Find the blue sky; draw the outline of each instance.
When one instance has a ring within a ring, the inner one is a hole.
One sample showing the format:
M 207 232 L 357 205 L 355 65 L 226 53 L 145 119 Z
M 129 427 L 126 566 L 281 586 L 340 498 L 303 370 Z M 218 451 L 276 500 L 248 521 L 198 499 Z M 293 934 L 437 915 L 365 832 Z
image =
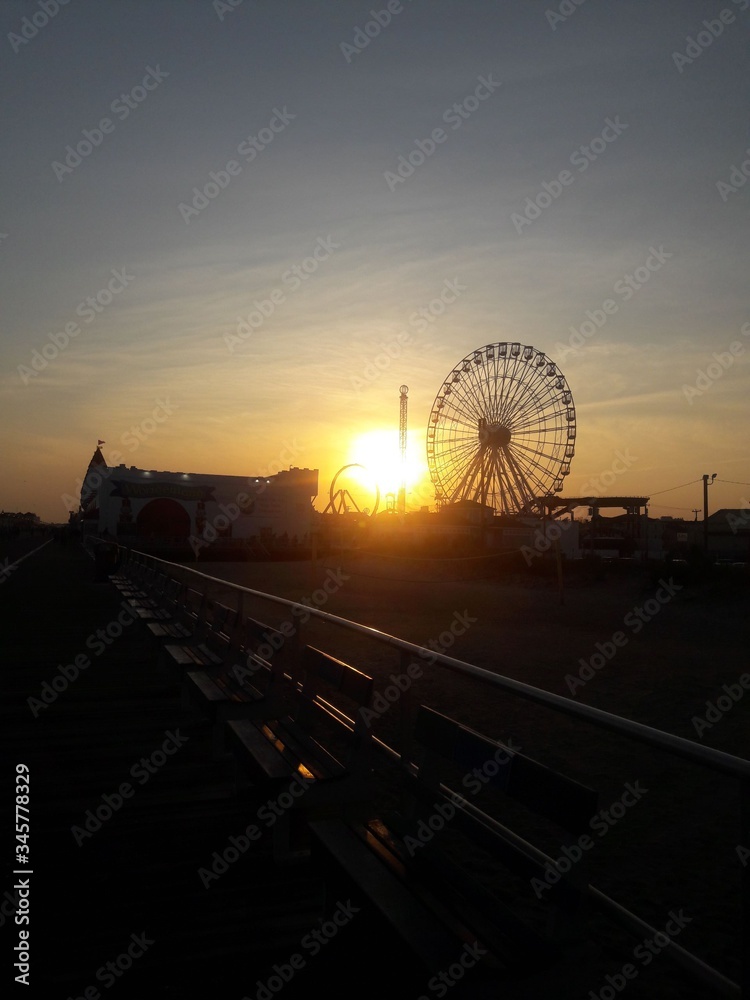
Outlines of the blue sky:
M 504 341 L 533 345 L 559 363 L 575 399 L 579 436 L 566 492 L 573 495 L 628 450 L 632 460 L 611 491 L 647 495 L 687 482 L 693 485 L 654 498 L 653 514 L 685 513 L 702 503 L 701 474 L 717 472 L 712 506 L 739 506 L 750 491 L 750 452 L 746 439 L 750 306 L 747 281 L 750 143 L 747 113 L 749 3 L 566 2 L 451 0 L 367 3 L 176 0 L 70 0 L 49 17 L 39 3 L 6 1 L 0 9 L 6 155 L 2 162 L 0 399 L 6 463 L 0 505 L 60 520 L 99 438 L 126 463 L 148 468 L 255 476 L 288 459 L 321 470 L 321 502 L 338 467 L 370 457 L 374 431 L 398 428 L 398 386 L 409 384 L 409 461 L 422 466 L 429 411 L 444 379 L 459 360 L 481 345 Z M 428 486 L 414 482 L 409 506 L 431 503 Z

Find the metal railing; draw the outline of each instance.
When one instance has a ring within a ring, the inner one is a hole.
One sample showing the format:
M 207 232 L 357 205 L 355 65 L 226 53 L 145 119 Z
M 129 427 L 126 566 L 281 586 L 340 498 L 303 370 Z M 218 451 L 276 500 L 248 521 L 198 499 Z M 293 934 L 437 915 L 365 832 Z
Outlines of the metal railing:
M 406 658 L 418 657 L 460 675 L 473 678 L 492 687 L 660 750 L 735 779 L 739 782 L 740 815 L 740 842 L 750 847 L 750 761 L 726 753 L 544 690 L 358 623 L 292 600 L 252 589 L 146 553 L 118 547 L 138 562 L 157 564 L 236 592 L 238 614 L 245 613 L 245 595 L 291 609 L 303 609 L 305 614 L 324 622 L 367 637 L 376 643 L 396 649 Z M 741 875 L 741 895 L 742 917 L 739 939 L 741 966 L 741 984 L 736 983 L 670 939 L 664 950 L 679 965 L 722 995 L 734 998 L 750 998 L 750 866 L 744 864 Z M 586 889 L 592 902 L 633 933 L 655 935 L 660 931 L 591 884 Z M 514 839 L 545 864 L 554 860 L 495 822 L 497 830 Z M 400 757 L 399 752 L 377 739 L 382 750 L 395 759 Z M 298 642 L 302 624 L 296 624 Z

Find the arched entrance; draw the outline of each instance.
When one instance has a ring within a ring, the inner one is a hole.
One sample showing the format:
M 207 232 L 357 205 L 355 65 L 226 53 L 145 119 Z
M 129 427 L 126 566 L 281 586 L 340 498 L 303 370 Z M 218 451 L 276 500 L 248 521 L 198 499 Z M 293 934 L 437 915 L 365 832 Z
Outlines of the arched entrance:
M 187 538 L 190 533 L 190 516 L 181 504 L 171 498 L 160 498 L 149 501 L 139 512 L 136 519 L 136 532 L 139 537 L 150 538 L 157 537 L 161 538 L 182 539 Z

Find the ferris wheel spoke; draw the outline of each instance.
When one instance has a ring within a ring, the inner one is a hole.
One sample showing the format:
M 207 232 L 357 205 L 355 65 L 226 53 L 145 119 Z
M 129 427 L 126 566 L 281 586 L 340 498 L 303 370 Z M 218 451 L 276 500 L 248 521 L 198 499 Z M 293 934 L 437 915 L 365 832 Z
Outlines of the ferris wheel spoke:
M 524 501 L 523 506 L 527 506 L 530 500 L 534 499 L 533 491 L 529 487 L 529 478 L 533 482 L 535 477 L 532 470 L 526 470 L 526 475 L 522 474 L 509 450 L 507 453 L 508 465 L 512 471 L 515 478 L 523 492 L 524 496 Z M 538 482 L 534 484 L 539 488 Z
M 575 414 L 570 390 L 559 368 L 537 349 L 515 343 L 488 344 L 472 352 L 454 367 L 444 382 L 432 407 L 428 437 L 428 462 L 430 474 L 441 502 L 465 498 L 479 500 L 507 514 L 526 509 L 535 496 L 559 491 L 575 445 Z
M 522 376 L 525 375 L 525 363 L 519 359 L 516 359 L 516 364 L 514 367 L 514 376 L 512 390 L 509 394 L 507 402 L 508 408 L 511 413 L 518 406 L 519 400 L 524 394 L 524 389 L 527 384 Z
M 453 496 L 459 499 L 468 499 L 474 482 L 477 476 L 481 471 L 481 455 L 477 455 L 468 466 L 464 475 L 460 477 L 459 482 L 453 492 Z
M 525 491 L 523 483 L 514 472 L 513 468 L 506 460 L 503 477 L 505 482 L 505 490 L 512 503 L 506 505 L 505 513 L 509 513 L 512 509 L 519 510 L 525 505 Z
M 473 461 L 479 450 L 474 446 L 471 447 L 465 446 L 460 447 L 453 447 L 444 449 L 444 456 L 447 461 L 451 463 L 453 469 L 459 469 L 466 466 Z
M 513 437 L 513 445 L 526 454 L 532 455 L 541 454 L 554 456 L 557 449 L 556 439 L 560 435 L 554 436 L 546 434 L 536 435 L 521 438 L 515 434 Z
M 538 443 L 533 447 L 520 445 L 518 441 L 514 440 L 509 447 L 517 461 L 533 470 L 542 470 L 547 473 L 554 469 L 560 460 L 560 453 L 559 448 L 552 451 L 545 450 L 545 443 Z
M 471 399 L 474 410 L 479 416 L 483 415 L 483 410 L 486 404 L 486 387 L 479 382 L 474 371 L 470 369 L 466 374 L 466 386 L 467 396 Z

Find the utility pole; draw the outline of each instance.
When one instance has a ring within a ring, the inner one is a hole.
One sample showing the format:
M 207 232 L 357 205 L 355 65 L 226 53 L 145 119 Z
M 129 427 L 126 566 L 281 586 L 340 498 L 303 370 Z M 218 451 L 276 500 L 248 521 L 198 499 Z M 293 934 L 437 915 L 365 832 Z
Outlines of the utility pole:
M 709 540 L 708 527 L 708 488 L 714 481 L 717 477 L 717 474 L 709 475 L 705 473 L 702 477 L 703 483 L 703 499 L 704 505 L 703 510 L 704 516 L 703 521 L 704 543 L 704 551 L 708 556 L 708 544 Z
M 698 515 L 701 511 L 701 509 L 697 509 L 693 508 L 692 511 L 693 512 L 695 516 L 694 518 L 694 522 L 697 522 L 698 516 Z

